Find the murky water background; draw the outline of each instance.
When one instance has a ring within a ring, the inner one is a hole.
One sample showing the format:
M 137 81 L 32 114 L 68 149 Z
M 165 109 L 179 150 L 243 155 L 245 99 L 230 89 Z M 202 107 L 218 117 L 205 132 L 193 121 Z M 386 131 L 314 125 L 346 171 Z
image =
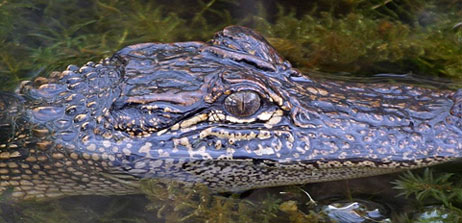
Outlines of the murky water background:
M 87 61 L 97 61 L 130 44 L 145 42 L 168 42 L 197 40 L 206 41 L 225 26 L 235 24 L 248 26 L 260 32 L 297 68 L 316 77 L 372 82 L 384 81 L 399 82 L 403 81 L 440 88 L 460 88 L 462 81 L 462 0 L 392 0 L 290 1 L 255 1 L 205 0 L 181 1 L 177 0 L 137 1 L 98 0 L 91 1 L 25 0 L 11 1 L 1 0 L 0 8 L 0 90 L 11 91 L 22 81 L 57 70 L 62 70 L 69 64 L 81 65 Z M 0 196 L 0 222 L 233 222 L 456 222 L 462 219 L 462 198 L 461 165 L 457 163 L 440 167 L 430 176 L 422 170 L 404 176 L 399 174 L 344 181 L 254 190 L 235 194 L 210 195 L 205 188 L 185 189 L 178 185 L 146 184 L 143 190 L 146 194 L 108 197 L 96 196 L 78 196 L 39 202 L 11 202 L 8 191 Z M 307 193 L 317 202 L 312 204 Z

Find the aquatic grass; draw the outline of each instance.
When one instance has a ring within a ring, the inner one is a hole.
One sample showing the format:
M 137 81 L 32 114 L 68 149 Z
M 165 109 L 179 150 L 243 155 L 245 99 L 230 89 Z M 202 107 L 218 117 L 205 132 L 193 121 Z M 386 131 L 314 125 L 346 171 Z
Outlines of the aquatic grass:
M 462 49 L 458 36 L 460 36 L 459 31 L 451 30 L 461 13 L 456 12 L 448 13 L 435 19 L 433 23 L 425 26 L 417 24 L 410 24 L 404 23 L 400 20 L 390 20 L 390 16 L 384 16 L 377 18 L 377 16 L 367 17 L 364 9 L 357 9 L 340 17 L 328 11 L 308 13 L 300 17 L 294 11 L 280 7 L 274 24 L 262 17 L 255 17 L 256 29 L 266 35 L 270 41 L 278 50 L 282 54 L 298 67 L 305 71 L 314 70 L 320 70 L 326 72 L 347 72 L 359 74 L 366 74 L 386 72 L 406 73 L 410 72 L 425 75 L 443 76 L 461 79 L 462 67 L 461 61 Z
M 168 222 L 248 222 L 256 221 L 255 217 L 261 217 L 265 218 L 275 216 L 271 213 L 265 212 L 265 214 L 259 215 L 253 212 L 255 208 L 251 202 L 234 198 L 233 196 L 229 197 L 225 197 L 214 194 L 204 185 L 196 185 L 191 187 L 175 181 L 162 181 L 151 179 L 151 180 L 141 180 L 141 188 L 151 202 L 147 209 L 157 211 L 157 218 L 164 219 Z
M 20 3 L 16 2 L 4 2 L 0 7 L 0 16 L 2 23 L 0 29 L 0 42 L 5 44 L 0 45 L 0 79 L 8 80 L 8 84 L 1 85 L 1 89 L 8 90 L 13 88 L 21 80 L 29 79 L 38 74 L 45 75 L 54 70 L 62 70 L 69 64 L 82 64 L 88 61 L 98 61 L 102 58 L 112 55 L 116 51 L 127 45 L 144 42 L 166 42 L 192 40 L 204 40 L 227 24 L 231 24 L 231 16 L 227 13 L 220 13 L 212 7 L 215 3 L 227 2 L 216 0 L 208 2 L 199 1 L 195 2 L 204 7 L 192 12 L 193 20 L 186 19 L 177 12 L 166 10 L 167 6 L 156 1 L 119 1 L 115 0 L 84 2 L 86 1 L 69 1 L 47 0 L 31 1 L 25 0 Z M 216 20 L 227 22 L 216 25 L 205 25 L 205 16 L 209 16 L 212 13 L 214 17 L 221 16 Z M 182 8 L 184 15 L 186 10 Z
M 141 181 L 141 189 L 146 196 L 151 202 L 147 207 L 147 210 L 155 212 L 158 219 L 165 219 L 166 222 L 214 222 L 218 223 L 247 222 L 260 222 L 264 223 L 277 222 L 291 222 L 322 222 L 323 216 L 312 211 L 307 214 L 297 207 L 303 207 L 302 201 L 308 200 L 300 190 L 289 187 L 283 188 L 287 191 L 291 191 L 291 196 L 260 191 L 256 191 L 256 199 L 252 200 L 244 199 L 240 199 L 238 194 L 232 194 L 225 196 L 211 192 L 205 185 L 198 184 L 193 186 L 171 180 L 145 179 Z
M 451 222 L 458 222 L 462 221 L 462 177 L 460 173 L 435 173 L 431 168 L 427 168 L 420 174 L 409 171 L 401 175 L 400 178 L 392 182 L 395 186 L 393 188 L 400 191 L 399 196 L 404 196 L 408 198 L 413 197 L 417 200 L 417 206 L 422 207 L 419 209 L 425 212 L 439 210 L 437 211 L 445 214 L 438 215 L 432 217 L 436 218 L 440 218 L 444 217 L 444 219 L 439 219 Z M 442 205 L 441 208 L 437 206 Z M 422 222 L 426 222 L 423 219 Z
M 366 1 L 361 0 L 349 1 L 315 1 L 302 4 L 296 9 L 288 5 L 280 5 L 275 14 L 270 12 L 263 1 L 256 1 L 257 9 L 253 14 L 237 13 L 242 9 L 237 1 L 224 0 L 170 1 L 134 1 L 100 0 L 88 1 L 22 0 L 13 2 L 3 1 L 0 6 L 0 78 L 8 83 L 1 86 L 3 90 L 12 89 L 20 81 L 39 75 L 45 75 L 54 70 L 63 70 L 68 63 L 82 64 L 89 60 L 98 61 L 127 45 L 143 42 L 167 42 L 197 40 L 207 40 L 217 31 L 228 25 L 239 24 L 250 26 L 262 32 L 280 52 L 302 70 L 318 70 L 328 72 L 345 72 L 367 74 L 382 72 L 415 73 L 419 74 L 443 76 L 462 79 L 460 28 L 452 28 L 460 22 L 461 12 L 455 7 L 449 7 L 438 1 L 405 0 L 401 1 L 380 0 Z

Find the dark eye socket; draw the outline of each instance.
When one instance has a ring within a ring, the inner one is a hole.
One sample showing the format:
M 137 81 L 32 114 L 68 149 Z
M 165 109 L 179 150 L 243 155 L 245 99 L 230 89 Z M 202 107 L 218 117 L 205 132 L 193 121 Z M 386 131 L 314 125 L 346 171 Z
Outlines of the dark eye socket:
M 261 105 L 261 101 L 260 97 L 256 92 L 252 91 L 239 91 L 241 92 L 237 92 L 233 93 L 226 98 L 224 102 L 225 107 L 227 111 L 235 116 L 240 117 L 245 117 L 250 116 L 256 113 L 257 112 Z

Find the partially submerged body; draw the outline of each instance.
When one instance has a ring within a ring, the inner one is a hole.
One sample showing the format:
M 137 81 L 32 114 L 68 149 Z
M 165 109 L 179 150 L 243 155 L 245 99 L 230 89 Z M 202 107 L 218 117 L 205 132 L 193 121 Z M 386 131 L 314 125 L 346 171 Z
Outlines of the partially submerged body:
M 36 198 L 83 194 L 121 194 L 139 192 L 135 182 L 143 178 L 154 178 L 204 184 L 216 191 L 232 191 L 271 186 L 298 184 L 370 176 L 445 162 L 462 156 L 462 91 L 437 90 L 405 84 L 373 84 L 338 82 L 315 79 L 302 75 L 280 56 L 261 36 L 246 28 L 233 26 L 219 33 L 209 43 L 189 42 L 166 44 L 152 43 L 138 44 L 124 48 L 112 57 L 97 64 L 91 62 L 82 67 L 70 66 L 66 71 L 53 73 L 47 78 L 38 78 L 21 86 L 16 95 L 1 94 L 0 100 L 0 129 L 2 133 L 0 147 L 0 192 L 12 188 L 14 198 Z

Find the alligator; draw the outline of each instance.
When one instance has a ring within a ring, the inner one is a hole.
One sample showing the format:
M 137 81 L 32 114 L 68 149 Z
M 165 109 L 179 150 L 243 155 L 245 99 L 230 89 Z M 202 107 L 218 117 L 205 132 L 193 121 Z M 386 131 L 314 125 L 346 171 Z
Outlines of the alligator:
M 303 74 L 278 54 L 274 48 L 259 34 L 245 27 L 231 26 L 219 32 L 209 42 L 145 43 L 128 46 L 98 63 L 89 62 L 81 67 L 70 65 L 64 72 L 53 72 L 47 76 L 24 82 L 14 93 L 0 93 L 0 192 L 10 191 L 12 199 L 36 199 L 74 195 L 101 194 L 105 195 L 139 193 L 138 183 L 140 179 L 174 180 L 193 186 L 197 184 L 205 185 L 213 191 L 241 191 L 256 188 L 338 180 L 384 174 L 407 169 L 422 167 L 454 160 L 462 156 L 462 90 L 439 89 L 407 83 L 334 81 Z

